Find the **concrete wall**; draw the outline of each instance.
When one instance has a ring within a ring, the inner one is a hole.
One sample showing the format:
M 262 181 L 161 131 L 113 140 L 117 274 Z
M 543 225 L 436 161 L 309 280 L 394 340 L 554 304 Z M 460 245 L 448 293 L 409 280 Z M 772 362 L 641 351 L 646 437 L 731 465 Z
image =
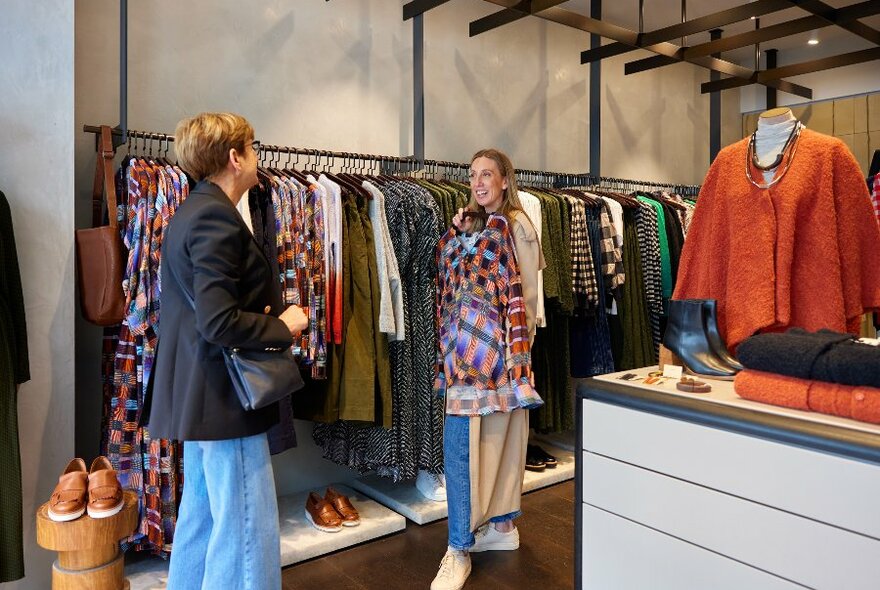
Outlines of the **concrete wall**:
M 74 439 L 74 261 L 73 255 L 74 131 L 74 4 L 61 0 L 6 0 L 3 4 L 0 20 L 0 130 L 0 189 L 6 194 L 11 207 L 26 306 L 31 380 L 21 386 L 17 397 L 23 479 L 25 558 L 26 578 L 2 585 L 4 590 L 49 588 L 53 554 L 36 546 L 34 513 L 39 505 L 47 501 L 62 470 L 69 460 Z

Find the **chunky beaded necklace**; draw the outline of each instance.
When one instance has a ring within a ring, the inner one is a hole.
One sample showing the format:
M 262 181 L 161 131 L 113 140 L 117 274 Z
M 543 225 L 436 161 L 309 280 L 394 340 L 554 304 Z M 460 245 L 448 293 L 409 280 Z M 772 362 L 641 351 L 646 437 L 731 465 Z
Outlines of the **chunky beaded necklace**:
M 769 188 L 778 183 L 784 176 L 792 164 L 797 147 L 798 141 L 803 126 L 800 122 L 796 122 L 783 148 L 777 156 L 773 163 L 764 167 L 759 163 L 755 147 L 757 131 L 752 134 L 748 146 L 746 165 L 746 174 L 749 181 L 755 186 L 762 189 Z M 757 182 L 752 175 L 752 166 L 763 172 L 778 168 L 782 163 L 786 159 L 785 165 L 781 172 L 776 174 L 770 182 L 766 183 Z

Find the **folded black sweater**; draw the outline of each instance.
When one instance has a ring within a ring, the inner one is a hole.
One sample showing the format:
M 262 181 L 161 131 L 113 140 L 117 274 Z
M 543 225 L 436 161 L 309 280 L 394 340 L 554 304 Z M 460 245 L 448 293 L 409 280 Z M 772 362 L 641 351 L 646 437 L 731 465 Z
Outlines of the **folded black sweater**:
M 815 380 L 857 386 L 880 387 L 880 348 L 857 342 L 852 335 L 823 330 L 814 333 L 798 328 L 793 328 L 784 333 L 760 334 L 743 341 L 737 349 L 737 357 L 746 368 L 811 380 Z

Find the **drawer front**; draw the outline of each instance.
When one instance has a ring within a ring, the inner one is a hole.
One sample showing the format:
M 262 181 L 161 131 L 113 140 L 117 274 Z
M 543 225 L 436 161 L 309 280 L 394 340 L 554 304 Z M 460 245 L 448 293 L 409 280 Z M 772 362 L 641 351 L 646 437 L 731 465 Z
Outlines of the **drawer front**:
M 679 478 L 880 539 L 880 511 L 876 508 L 880 490 L 880 466 L 780 443 L 590 400 L 583 400 L 583 445 L 586 450 Z
M 583 570 L 581 588 L 587 590 L 802 590 L 803 587 L 667 535 L 587 505 L 583 505 Z
M 880 541 L 654 472 L 589 453 L 584 451 L 584 481 L 583 502 L 788 580 L 818 589 L 876 590 L 880 576 Z

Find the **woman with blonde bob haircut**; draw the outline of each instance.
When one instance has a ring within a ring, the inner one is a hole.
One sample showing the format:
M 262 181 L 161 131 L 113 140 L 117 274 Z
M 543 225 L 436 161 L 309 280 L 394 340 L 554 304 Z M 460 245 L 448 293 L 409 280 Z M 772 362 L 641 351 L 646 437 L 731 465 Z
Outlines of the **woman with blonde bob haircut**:
M 529 349 L 535 332 L 539 270 L 545 266 L 537 231 L 520 203 L 514 168 L 508 156 L 496 148 L 478 151 L 471 159 L 470 176 L 471 199 L 466 209 L 460 209 L 438 247 L 438 281 L 441 286 L 440 315 L 440 368 L 435 388 L 447 398 L 444 431 L 444 456 L 448 513 L 448 546 L 431 590 L 460 590 L 471 572 L 470 553 L 494 550 L 516 550 L 519 546 L 519 532 L 512 522 L 519 514 L 528 439 L 528 410 L 543 404 L 533 387 Z
M 276 590 L 281 589 L 279 523 L 276 495 L 266 431 L 278 421 L 277 405 L 247 412 L 238 400 L 224 363 L 223 348 L 259 349 L 288 346 L 309 321 L 299 306 L 283 309 L 278 281 L 235 207 L 244 194 L 257 182 L 257 149 L 253 128 L 243 117 L 229 113 L 203 113 L 177 124 L 176 149 L 180 166 L 199 182 L 179 207 L 164 233 L 160 269 L 162 314 L 157 355 L 151 383 L 149 426 L 152 437 L 184 441 L 184 490 L 176 526 L 168 582 L 169 589 L 235 588 L 241 590 Z

